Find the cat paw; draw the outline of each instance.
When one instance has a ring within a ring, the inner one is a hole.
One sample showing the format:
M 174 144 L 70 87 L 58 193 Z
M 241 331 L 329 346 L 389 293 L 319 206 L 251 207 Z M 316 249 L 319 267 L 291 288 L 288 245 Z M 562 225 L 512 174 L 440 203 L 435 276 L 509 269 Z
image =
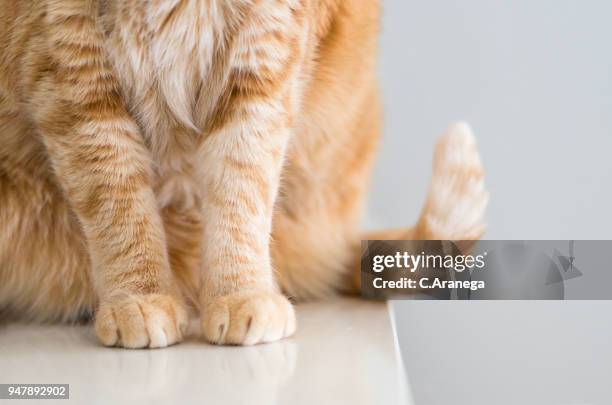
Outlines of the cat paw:
M 453 125 L 441 138 L 435 148 L 433 164 L 433 174 L 427 201 L 422 219 L 430 237 L 434 239 L 457 240 L 469 240 L 481 238 L 485 230 L 484 219 L 485 210 L 488 204 L 489 194 L 485 186 L 484 177 L 484 171 L 474 135 L 467 124 L 461 123 Z
M 215 344 L 240 345 L 251 345 L 276 341 L 291 336 L 295 332 L 296 326 L 295 313 L 293 307 L 286 297 L 276 292 L 262 291 L 245 291 L 215 298 L 209 303 L 204 306 L 202 316 L 202 329 L 204 338 L 208 341 Z
M 106 346 L 116 346 L 135 349 L 140 348 L 160 348 L 172 345 L 181 341 L 186 330 L 188 322 L 187 312 L 177 299 L 170 296 L 157 294 L 137 295 L 115 300 L 111 299 L 101 304 L 95 318 L 95 330 L 100 342 Z

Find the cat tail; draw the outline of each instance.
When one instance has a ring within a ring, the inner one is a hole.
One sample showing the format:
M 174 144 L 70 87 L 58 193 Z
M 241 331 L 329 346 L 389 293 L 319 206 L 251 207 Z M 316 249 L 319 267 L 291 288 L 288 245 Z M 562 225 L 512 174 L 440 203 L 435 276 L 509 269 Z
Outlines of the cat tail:
M 416 225 L 410 228 L 386 230 L 362 234 L 362 240 L 476 240 L 481 238 L 485 231 L 484 216 L 489 199 L 489 194 L 485 187 L 484 178 L 484 171 L 475 138 L 469 126 L 464 123 L 457 123 L 449 128 L 436 144 L 433 159 L 433 170 L 427 197 Z M 356 261 L 356 269 L 353 273 L 355 286 L 360 290 L 360 272 L 361 250 L 360 246 Z

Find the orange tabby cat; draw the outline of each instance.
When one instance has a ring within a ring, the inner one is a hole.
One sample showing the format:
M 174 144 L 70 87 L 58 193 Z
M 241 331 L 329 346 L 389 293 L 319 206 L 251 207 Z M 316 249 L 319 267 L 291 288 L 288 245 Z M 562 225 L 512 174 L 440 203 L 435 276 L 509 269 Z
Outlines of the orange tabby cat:
M 380 132 L 381 113 L 376 78 L 376 58 L 379 0 L 0 0 L 0 306 L 19 316 L 42 320 L 72 320 L 95 312 L 95 330 L 102 344 L 133 348 L 166 346 L 181 341 L 187 321 L 187 303 L 200 310 L 203 335 L 208 341 L 221 344 L 251 344 L 274 341 L 295 333 L 294 309 L 283 293 L 301 299 L 321 297 L 349 288 L 353 277 L 351 269 L 359 256 L 359 216 Z M 380 238 L 478 238 L 482 232 L 482 216 L 487 197 L 475 142 L 465 127 L 457 126 L 441 141 L 436 152 L 432 187 L 421 218 L 414 229 L 373 235 Z

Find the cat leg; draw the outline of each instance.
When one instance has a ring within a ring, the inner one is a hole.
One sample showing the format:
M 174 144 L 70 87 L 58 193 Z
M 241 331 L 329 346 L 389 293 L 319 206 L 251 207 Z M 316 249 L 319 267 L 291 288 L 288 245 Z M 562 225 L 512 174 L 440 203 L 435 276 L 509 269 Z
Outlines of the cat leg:
M 208 341 L 219 344 L 234 344 L 249 345 L 277 340 L 292 335 L 296 328 L 294 308 L 277 287 L 271 263 L 269 247 L 273 209 L 279 185 L 281 170 L 288 142 L 291 135 L 292 111 L 298 91 L 296 74 L 300 66 L 300 41 L 284 35 L 295 35 L 301 31 L 289 24 L 274 28 L 267 34 L 262 26 L 256 29 L 244 28 L 244 35 L 252 35 L 257 38 L 239 38 L 235 43 L 244 44 L 256 42 L 258 35 L 271 43 L 253 45 L 253 49 L 237 50 L 238 66 L 231 68 L 229 98 L 221 104 L 223 109 L 218 112 L 201 149 L 202 157 L 204 242 L 201 302 L 203 335 Z M 289 18 L 301 18 L 304 14 L 291 12 L 283 14 Z
M 287 118 L 282 112 L 282 102 L 269 100 L 259 104 L 258 109 L 266 111 L 270 118 L 251 116 L 243 122 L 229 123 L 210 135 L 204 143 L 202 157 L 205 189 L 203 203 L 204 236 L 202 288 L 200 297 L 204 337 L 211 342 L 221 344 L 243 344 L 247 345 L 277 340 L 291 335 L 295 329 L 295 315 L 291 304 L 278 290 L 271 266 L 269 246 L 272 212 L 277 191 L 283 154 L 290 134 Z
M 95 330 L 102 344 L 135 348 L 168 346 L 181 340 L 186 321 L 185 309 L 176 294 L 170 271 L 163 225 L 152 188 L 149 156 L 137 126 L 123 107 L 118 84 L 103 51 L 103 37 L 88 2 L 71 2 L 63 7 L 50 9 L 46 17 L 48 41 L 52 44 L 48 62 L 34 75 L 37 79 L 28 98 L 30 111 L 50 157 L 51 163 L 61 186 L 83 228 L 92 264 L 92 280 L 100 302 L 95 321 Z

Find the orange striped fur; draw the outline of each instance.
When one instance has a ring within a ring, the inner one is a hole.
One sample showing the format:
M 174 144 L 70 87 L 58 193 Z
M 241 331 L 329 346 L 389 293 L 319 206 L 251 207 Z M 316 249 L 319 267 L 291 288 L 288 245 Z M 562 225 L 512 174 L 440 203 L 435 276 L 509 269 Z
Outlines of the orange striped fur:
M 274 341 L 295 333 L 295 313 L 286 295 L 301 299 L 322 297 L 347 288 L 351 282 L 350 268 L 358 252 L 358 228 L 364 196 L 380 133 L 381 114 L 376 77 L 376 64 L 379 0 L 0 0 L 0 306 L 19 316 L 41 320 L 72 320 L 94 313 L 96 334 L 104 345 L 134 348 L 167 346 L 182 340 L 190 307 L 200 312 L 203 335 L 208 341 L 221 344 L 251 344 Z M 479 237 L 486 196 L 478 154 L 466 128 L 456 127 L 438 149 L 430 197 L 412 237 Z

